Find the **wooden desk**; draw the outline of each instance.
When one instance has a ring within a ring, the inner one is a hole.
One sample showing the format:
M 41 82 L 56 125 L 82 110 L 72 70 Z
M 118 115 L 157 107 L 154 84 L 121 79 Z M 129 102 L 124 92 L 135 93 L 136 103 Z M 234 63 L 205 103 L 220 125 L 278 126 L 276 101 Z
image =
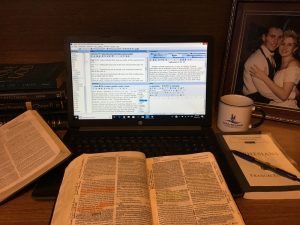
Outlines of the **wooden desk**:
M 300 208 L 300 200 L 254 200 L 236 199 L 237 204 L 247 225 L 300 225 L 300 216 L 299 212 Z M 49 223 L 53 207 L 55 202 L 53 201 L 36 201 L 31 198 L 32 185 L 22 191 L 9 201 L 0 206 L 0 225 L 46 225 Z M 266 121 L 263 126 L 260 127 L 260 130 L 266 132 L 271 132 L 278 142 L 289 155 L 300 165 L 300 150 L 298 146 L 298 143 L 300 139 L 300 126 L 270 121 Z

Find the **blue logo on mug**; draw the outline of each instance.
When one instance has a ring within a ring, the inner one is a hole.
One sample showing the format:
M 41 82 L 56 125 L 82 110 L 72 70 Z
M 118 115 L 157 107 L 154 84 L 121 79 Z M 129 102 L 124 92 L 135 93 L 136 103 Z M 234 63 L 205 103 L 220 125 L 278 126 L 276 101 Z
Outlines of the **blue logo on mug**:
M 231 123 L 234 124 L 238 124 L 241 122 L 236 121 L 236 115 L 232 114 L 231 115 L 230 119 L 226 120 L 226 121 Z

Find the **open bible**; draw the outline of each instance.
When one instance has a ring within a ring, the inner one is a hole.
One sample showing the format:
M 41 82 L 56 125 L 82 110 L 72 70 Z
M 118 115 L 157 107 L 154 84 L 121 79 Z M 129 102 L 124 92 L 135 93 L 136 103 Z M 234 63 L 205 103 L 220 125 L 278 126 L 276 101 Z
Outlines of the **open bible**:
M 68 157 L 71 153 L 55 133 L 37 112 L 33 110 L 29 110 L 0 127 L 0 202 L 1 202 L 49 170 Z
M 160 224 L 186 224 L 233 225 L 244 224 L 242 217 L 231 195 L 213 154 L 207 152 L 188 155 L 167 156 L 151 158 L 146 158 L 142 152 L 119 152 L 84 154 L 74 159 L 66 169 L 51 221 L 51 225 L 72 224 L 117 224 L 145 225 Z

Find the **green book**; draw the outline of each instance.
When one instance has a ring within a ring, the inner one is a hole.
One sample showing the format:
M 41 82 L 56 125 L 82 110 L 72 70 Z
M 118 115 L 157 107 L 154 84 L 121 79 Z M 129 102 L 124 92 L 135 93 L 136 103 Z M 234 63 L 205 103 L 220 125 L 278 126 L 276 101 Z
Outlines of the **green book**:
M 60 87 L 63 83 L 65 79 L 65 66 L 64 62 L 54 62 L 52 63 L 26 64 L 0 64 L 0 91 L 5 91 L 28 90 L 35 90 L 56 89 Z

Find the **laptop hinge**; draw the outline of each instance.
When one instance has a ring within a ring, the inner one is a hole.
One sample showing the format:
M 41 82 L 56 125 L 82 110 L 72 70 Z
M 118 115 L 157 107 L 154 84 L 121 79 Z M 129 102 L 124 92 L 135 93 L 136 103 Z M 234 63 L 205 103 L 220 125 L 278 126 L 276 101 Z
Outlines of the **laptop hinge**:
M 128 126 L 124 127 L 120 126 L 112 127 L 108 127 L 102 126 L 104 127 L 82 127 L 78 130 L 83 131 L 127 131 L 171 131 L 181 130 L 190 131 L 201 131 L 203 127 L 199 126 L 141 126 L 131 126 L 133 127 Z

